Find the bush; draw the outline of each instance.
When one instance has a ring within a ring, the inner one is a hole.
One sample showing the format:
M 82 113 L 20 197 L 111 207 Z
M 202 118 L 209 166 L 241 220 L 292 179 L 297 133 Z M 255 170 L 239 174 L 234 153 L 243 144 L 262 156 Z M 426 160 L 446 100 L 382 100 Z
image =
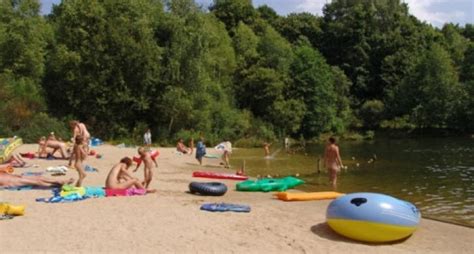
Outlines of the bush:
M 364 122 L 364 126 L 368 127 L 369 128 L 373 128 L 378 127 L 379 124 L 383 113 L 385 108 L 383 102 L 382 102 L 378 100 L 368 100 L 362 105 L 359 113 Z
M 39 113 L 34 115 L 27 125 L 22 128 L 13 134 L 22 138 L 25 143 L 36 143 L 38 139 L 42 136 L 47 136 L 51 132 L 55 133 L 56 137 L 61 138 L 65 141 L 69 139 L 71 135 L 67 127 L 65 122 L 60 121 L 57 119 L 49 116 L 45 113 Z

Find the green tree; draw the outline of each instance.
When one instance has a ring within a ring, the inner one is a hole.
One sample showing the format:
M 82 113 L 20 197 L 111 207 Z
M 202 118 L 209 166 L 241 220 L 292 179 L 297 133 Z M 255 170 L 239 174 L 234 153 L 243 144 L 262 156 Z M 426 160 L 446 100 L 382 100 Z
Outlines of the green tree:
M 306 138 L 311 138 L 317 136 L 323 132 L 330 131 L 335 127 L 335 121 L 337 117 L 336 100 L 336 95 L 334 87 L 334 79 L 331 67 L 326 62 L 323 56 L 317 51 L 307 45 L 300 45 L 295 48 L 295 59 L 290 68 L 290 75 L 293 81 L 289 91 L 291 98 L 299 98 L 304 102 L 306 109 L 300 131 Z
M 402 96 L 411 109 L 411 115 L 414 122 L 421 128 L 441 128 L 449 126 L 447 120 L 458 105 L 459 101 L 458 99 L 461 94 L 461 88 L 458 82 L 458 77 L 449 54 L 449 53 L 437 44 L 433 44 L 430 50 L 426 51 L 421 61 L 416 68 L 412 77 L 407 78 L 404 84 L 404 89 L 399 96 Z
M 242 22 L 248 25 L 254 22 L 258 15 L 257 11 L 253 8 L 251 0 L 214 0 L 214 4 L 210 8 L 211 12 L 220 20 L 225 24 L 228 31 L 233 35 L 233 29 L 241 22 Z
M 321 39 L 323 32 L 321 28 L 321 19 L 314 15 L 313 14 L 304 12 L 305 13 L 292 13 L 287 16 L 280 19 L 278 21 L 274 26 L 281 34 L 284 37 L 292 43 L 295 43 L 303 37 L 307 38 L 311 44 L 315 48 L 320 48 Z
M 51 18 L 52 23 L 55 29 L 56 41 L 48 59 L 48 72 L 43 85 L 48 92 L 48 100 L 51 108 L 57 115 L 72 115 L 91 124 L 97 134 L 109 137 L 120 128 L 131 129 L 135 123 L 153 114 L 151 107 L 154 103 L 154 98 L 164 89 L 159 86 L 160 63 L 162 50 L 154 40 L 153 26 L 162 14 L 162 6 L 151 0 L 132 1 L 128 0 L 115 1 L 111 0 L 95 1 L 80 0 L 76 1 L 66 0 L 54 9 Z

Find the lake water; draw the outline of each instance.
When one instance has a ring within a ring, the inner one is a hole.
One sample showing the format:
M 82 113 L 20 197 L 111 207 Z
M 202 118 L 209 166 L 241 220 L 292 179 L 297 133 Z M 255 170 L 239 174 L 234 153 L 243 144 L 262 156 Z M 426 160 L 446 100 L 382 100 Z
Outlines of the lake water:
M 343 164 L 349 167 L 342 171 L 338 178 L 338 187 L 337 191 L 346 193 L 355 192 L 375 192 L 388 194 L 414 203 L 422 212 L 423 217 L 436 219 L 474 227 L 474 138 L 418 138 L 416 139 L 380 139 L 368 142 L 344 142 L 339 143 Z M 305 191 L 326 191 L 331 189 L 326 172 L 321 161 L 321 172 L 317 173 L 318 157 L 322 156 L 324 149 L 324 145 L 307 145 L 304 150 L 300 150 L 294 154 L 287 154 L 283 149 L 272 146 L 273 158 L 265 159 L 263 155 L 263 149 L 235 149 L 230 162 L 237 169 L 245 159 L 247 173 L 251 176 L 268 176 L 278 177 L 297 174 L 307 182 L 298 188 Z

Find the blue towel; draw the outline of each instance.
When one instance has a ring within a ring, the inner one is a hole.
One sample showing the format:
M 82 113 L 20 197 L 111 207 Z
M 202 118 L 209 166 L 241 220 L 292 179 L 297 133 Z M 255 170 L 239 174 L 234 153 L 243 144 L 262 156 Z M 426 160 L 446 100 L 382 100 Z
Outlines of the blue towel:
M 54 203 L 67 203 L 79 201 L 87 199 L 89 197 L 78 195 L 80 194 L 74 193 L 65 197 L 58 196 L 54 196 L 49 198 L 37 198 L 36 200 L 37 202 Z
M 221 203 L 206 203 L 208 204 L 203 204 L 200 209 L 203 210 L 215 212 L 224 212 L 228 211 L 239 212 L 250 212 L 251 210 L 250 206 L 244 205 L 235 204 Z
M 98 198 L 101 197 L 105 197 L 105 190 L 101 187 L 85 187 L 85 188 L 86 191 L 85 196 L 90 197 L 94 197 Z

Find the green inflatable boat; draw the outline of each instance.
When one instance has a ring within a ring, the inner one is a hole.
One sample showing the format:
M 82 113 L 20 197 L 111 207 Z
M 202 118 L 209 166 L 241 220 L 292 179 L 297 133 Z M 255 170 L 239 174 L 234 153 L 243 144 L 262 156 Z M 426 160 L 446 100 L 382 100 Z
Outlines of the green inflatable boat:
M 305 182 L 300 179 L 294 177 L 288 176 L 290 177 L 278 178 L 264 178 L 256 181 L 250 180 L 244 181 L 236 184 L 236 189 L 239 191 L 261 191 L 265 192 L 272 191 L 285 191 L 298 185 L 299 185 Z

